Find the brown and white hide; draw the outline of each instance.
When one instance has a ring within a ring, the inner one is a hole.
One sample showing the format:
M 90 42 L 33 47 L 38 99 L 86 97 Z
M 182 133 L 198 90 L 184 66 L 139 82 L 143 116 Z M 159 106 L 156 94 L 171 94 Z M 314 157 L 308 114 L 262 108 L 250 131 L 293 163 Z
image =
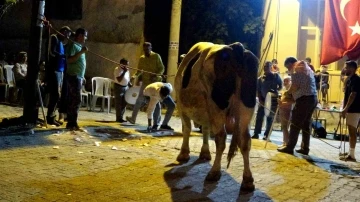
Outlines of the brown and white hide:
M 191 130 L 191 120 L 201 125 L 203 133 L 203 143 L 199 159 L 211 160 L 208 142 L 210 132 L 215 133 L 216 151 L 216 155 L 214 163 L 206 178 L 208 180 L 216 181 L 220 179 L 221 175 L 221 157 L 225 148 L 226 133 L 233 133 L 228 156 L 229 164 L 239 147 L 243 156 L 244 164 L 243 181 L 241 187 L 241 193 L 253 192 L 254 188 L 253 179 L 249 163 L 249 153 L 251 145 L 251 140 L 249 132 L 249 124 L 253 114 L 256 100 L 256 86 L 258 67 L 259 63 L 257 57 L 243 47 L 241 43 L 234 43 L 230 45 L 221 45 L 205 42 L 200 42 L 192 47 L 183 60 L 178 70 L 175 80 L 175 88 L 177 104 L 183 127 L 183 142 L 180 153 L 177 158 L 178 161 L 188 161 L 190 157 L 189 142 L 189 137 Z

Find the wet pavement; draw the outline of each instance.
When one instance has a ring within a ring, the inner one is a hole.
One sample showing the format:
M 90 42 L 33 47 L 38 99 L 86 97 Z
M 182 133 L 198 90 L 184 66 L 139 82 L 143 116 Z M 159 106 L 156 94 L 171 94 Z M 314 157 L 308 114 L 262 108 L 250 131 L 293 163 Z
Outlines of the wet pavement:
M 115 113 L 90 112 L 81 110 L 78 123 L 85 128 L 86 132 L 71 132 L 61 128 L 37 129 L 33 134 L 0 136 L 0 201 L 189 201 L 360 201 L 360 162 L 345 162 L 338 160 L 339 150 L 315 138 L 311 138 L 311 150 L 309 156 L 281 154 L 275 151 L 282 138 L 280 132 L 274 132 L 271 137 L 272 142 L 264 148 L 265 142 L 261 140 L 253 140 L 250 155 L 250 161 L 256 188 L 254 194 L 238 195 L 242 178 L 243 164 L 241 155 L 236 156 L 226 170 L 226 148 L 222 163 L 222 177 L 218 182 L 210 183 L 205 181 L 206 174 L 210 169 L 213 162 L 197 161 L 202 143 L 202 135 L 194 131 L 190 139 L 191 159 L 187 164 L 180 164 L 175 160 L 180 149 L 182 141 L 181 131 L 181 122 L 178 117 L 173 117 L 170 123 L 176 132 L 141 133 L 146 127 L 146 113 L 139 113 L 137 125 L 121 125 L 115 122 Z M 0 118 L 19 116 L 22 112 L 21 108 L 0 105 Z M 215 155 L 215 143 L 211 139 L 210 148 L 213 159 Z M 340 141 L 326 140 L 331 145 L 339 147 Z M 356 149 L 356 157 L 360 159 L 359 142 Z M 229 144 L 231 136 L 227 136 Z

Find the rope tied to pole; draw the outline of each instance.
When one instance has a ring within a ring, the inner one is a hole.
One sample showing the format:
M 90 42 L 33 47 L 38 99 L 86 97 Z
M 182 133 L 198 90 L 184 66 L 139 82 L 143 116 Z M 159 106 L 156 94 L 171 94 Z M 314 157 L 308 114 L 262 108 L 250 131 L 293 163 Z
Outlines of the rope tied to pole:
M 138 71 L 149 74 L 163 77 L 164 78 L 170 77 L 174 77 L 177 75 L 169 75 L 159 74 L 144 70 L 133 67 L 126 65 L 120 64 L 120 63 L 108 58 L 93 51 L 89 50 L 87 51 L 92 54 L 105 60 L 120 66 L 121 67 L 126 67 L 126 68 Z M 42 21 L 45 26 L 47 26 L 57 34 L 58 34 L 68 39 L 70 42 L 75 43 L 77 43 L 76 42 L 65 36 L 60 32 L 54 28 L 52 26 L 50 22 L 44 17 L 44 19 L 38 19 Z

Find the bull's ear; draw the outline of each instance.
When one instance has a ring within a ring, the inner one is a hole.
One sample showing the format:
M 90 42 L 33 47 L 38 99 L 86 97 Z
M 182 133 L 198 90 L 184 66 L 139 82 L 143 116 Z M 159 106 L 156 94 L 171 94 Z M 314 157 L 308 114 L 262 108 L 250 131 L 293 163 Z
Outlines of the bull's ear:
M 234 57 L 235 57 L 238 64 L 239 64 L 243 63 L 244 55 L 245 48 L 244 47 L 240 42 L 236 42 L 234 43 L 229 45 L 229 47 L 231 47 L 233 51 Z
M 214 70 L 216 78 L 217 79 L 223 79 L 227 76 L 231 69 L 231 63 L 232 53 L 232 49 L 228 46 L 226 46 L 220 50 L 219 49 L 216 53 L 214 64 Z

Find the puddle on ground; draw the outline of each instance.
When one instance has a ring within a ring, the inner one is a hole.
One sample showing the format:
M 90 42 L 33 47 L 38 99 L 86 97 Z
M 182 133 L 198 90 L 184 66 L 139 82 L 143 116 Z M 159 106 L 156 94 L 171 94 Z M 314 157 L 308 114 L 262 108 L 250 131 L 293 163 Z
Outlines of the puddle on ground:
M 138 140 L 142 138 L 141 136 L 132 134 L 131 135 L 130 131 L 124 131 L 119 129 L 113 128 L 95 128 L 94 131 L 96 133 L 91 136 L 100 137 L 105 137 L 116 140 L 117 139 Z

